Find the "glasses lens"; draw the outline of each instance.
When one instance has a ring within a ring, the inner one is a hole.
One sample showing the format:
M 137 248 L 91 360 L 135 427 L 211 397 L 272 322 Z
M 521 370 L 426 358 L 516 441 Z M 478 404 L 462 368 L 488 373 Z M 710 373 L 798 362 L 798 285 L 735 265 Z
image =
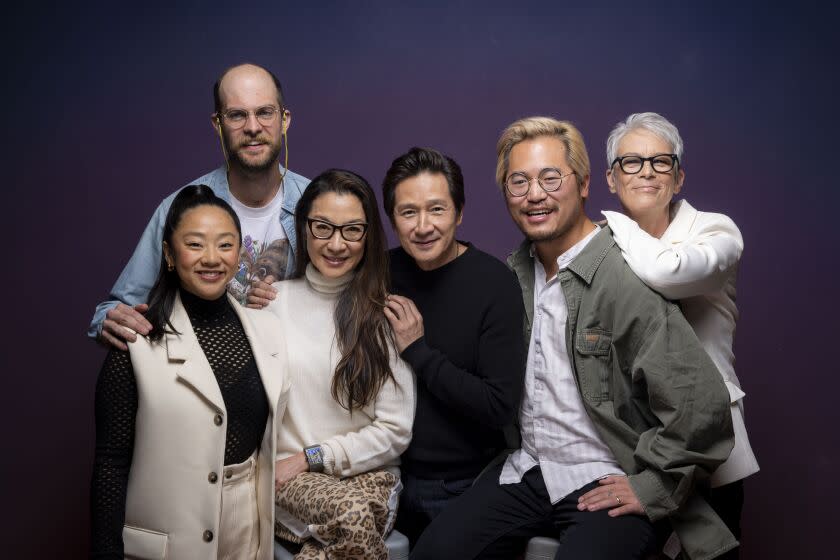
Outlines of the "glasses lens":
M 668 172 L 673 168 L 674 161 L 671 155 L 659 155 L 652 158 L 651 163 L 652 166 L 655 171 L 663 173 Z
M 514 196 L 521 196 L 527 193 L 529 189 L 529 180 L 524 174 L 518 173 L 514 173 L 509 176 L 507 180 L 506 185 L 509 193 Z
M 643 163 L 642 159 L 640 157 L 632 156 L 628 156 L 618 160 L 622 170 L 626 173 L 632 174 L 637 173 L 641 170 Z
M 271 106 L 268 106 L 257 109 L 256 116 L 260 123 L 267 125 L 271 124 L 274 120 L 278 112 L 278 110 Z
M 243 125 L 247 118 L 247 113 L 242 110 L 231 110 L 223 114 L 224 117 L 230 126 L 238 127 Z
M 332 236 L 334 231 L 334 227 L 329 223 L 317 220 L 310 220 L 309 222 L 310 230 L 313 236 L 319 239 L 327 239 Z
M 539 177 L 540 183 L 544 190 L 551 192 L 558 190 L 561 186 L 563 179 L 563 177 L 559 170 L 555 169 L 547 169 L 542 171 Z
M 365 228 L 364 224 L 349 224 L 343 226 L 341 231 L 343 236 L 345 240 L 350 241 L 357 241 L 361 240 L 365 233 Z

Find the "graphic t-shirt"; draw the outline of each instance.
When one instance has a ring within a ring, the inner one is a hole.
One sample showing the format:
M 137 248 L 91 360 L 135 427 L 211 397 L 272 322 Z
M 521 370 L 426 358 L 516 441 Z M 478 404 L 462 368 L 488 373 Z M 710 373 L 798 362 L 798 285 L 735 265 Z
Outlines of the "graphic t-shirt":
M 229 202 L 241 221 L 243 240 L 241 249 L 239 270 L 228 286 L 228 291 L 242 303 L 245 303 L 246 295 L 253 279 L 263 279 L 267 276 L 273 276 L 274 281 L 285 279 L 289 263 L 288 240 L 280 222 L 283 199 L 283 190 L 282 185 L 272 201 L 264 207 L 254 208 L 244 205 L 232 195 Z

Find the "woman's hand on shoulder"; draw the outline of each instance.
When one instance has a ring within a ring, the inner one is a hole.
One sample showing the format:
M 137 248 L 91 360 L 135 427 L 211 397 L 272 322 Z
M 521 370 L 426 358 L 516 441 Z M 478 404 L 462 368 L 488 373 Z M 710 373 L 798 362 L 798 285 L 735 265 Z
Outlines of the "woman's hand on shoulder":
M 392 294 L 387 296 L 385 303 L 384 312 L 393 330 L 398 352 L 402 353 L 407 347 L 424 335 L 423 319 L 421 314 L 411 299 L 401 296 Z
M 275 466 L 275 491 L 298 475 L 309 470 L 309 466 L 306 460 L 305 454 L 302 451 L 287 458 L 276 461 Z

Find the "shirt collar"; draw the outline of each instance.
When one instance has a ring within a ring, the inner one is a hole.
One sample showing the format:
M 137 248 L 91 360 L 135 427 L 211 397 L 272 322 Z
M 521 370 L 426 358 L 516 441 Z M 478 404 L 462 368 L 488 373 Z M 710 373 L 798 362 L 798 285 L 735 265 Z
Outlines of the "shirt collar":
M 557 258 L 557 262 L 559 269 L 567 268 L 572 261 L 577 257 L 597 234 L 600 231 L 601 227 L 596 224 L 596 226 L 591 232 L 562 254 Z M 534 243 L 532 242 L 529 247 L 529 256 L 537 261 L 538 261 Z

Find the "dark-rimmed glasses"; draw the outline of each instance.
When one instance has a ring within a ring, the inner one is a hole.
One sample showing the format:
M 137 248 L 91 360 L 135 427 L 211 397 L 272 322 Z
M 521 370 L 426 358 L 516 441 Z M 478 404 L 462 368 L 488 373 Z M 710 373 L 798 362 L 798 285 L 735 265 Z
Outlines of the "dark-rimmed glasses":
M 553 192 L 558 190 L 562 185 L 564 178 L 576 173 L 573 171 L 565 175 L 558 169 L 554 168 L 546 168 L 540 171 L 538 177 L 529 177 L 523 173 L 517 172 L 510 175 L 505 182 L 505 188 L 511 196 L 518 197 L 526 195 L 530 188 L 531 181 L 536 179 L 541 188 L 547 192 Z
M 369 225 L 365 223 L 350 223 L 342 225 L 338 225 L 321 219 L 307 218 L 307 221 L 310 233 L 317 239 L 331 239 L 337 229 L 340 233 L 341 237 L 346 241 L 354 242 L 359 241 L 363 238 Z
M 271 105 L 256 108 L 253 112 L 245 109 L 231 109 L 227 111 L 216 114 L 222 118 L 227 126 L 232 129 L 238 129 L 243 127 L 248 119 L 249 115 L 253 113 L 259 123 L 264 126 L 268 126 L 274 123 L 278 114 L 287 112 L 285 108 L 278 108 Z
M 612 163 L 611 167 L 618 163 L 622 171 L 627 174 L 638 174 L 642 169 L 645 162 L 650 162 L 651 167 L 655 172 L 662 173 L 669 173 L 679 162 L 677 154 L 657 154 L 646 158 L 640 156 L 632 155 L 616 157 Z

